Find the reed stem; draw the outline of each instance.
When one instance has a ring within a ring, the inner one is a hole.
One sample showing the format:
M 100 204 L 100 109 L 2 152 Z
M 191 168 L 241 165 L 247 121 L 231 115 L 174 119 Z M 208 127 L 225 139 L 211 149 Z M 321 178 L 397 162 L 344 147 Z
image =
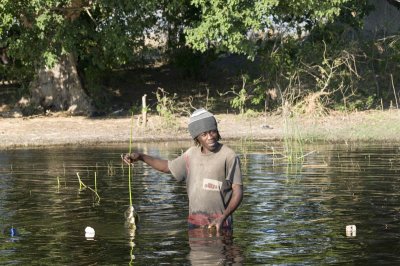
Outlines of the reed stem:
M 131 181 L 132 170 L 131 172 L 131 170 L 132 164 L 129 164 L 128 173 L 128 178 L 129 194 L 130 206 L 133 206 L 132 201 Z M 129 150 L 129 154 L 131 154 L 132 150 L 132 146 L 133 130 L 134 120 L 133 111 L 131 114 L 131 120 L 130 135 Z
M 80 188 L 78 189 L 82 190 L 82 188 L 87 188 L 87 186 L 82 182 L 80 177 L 79 174 L 80 173 L 76 173 L 79 181 Z
M 97 172 L 94 173 L 94 178 L 95 180 L 94 179 L 95 185 L 95 190 L 97 193 Z

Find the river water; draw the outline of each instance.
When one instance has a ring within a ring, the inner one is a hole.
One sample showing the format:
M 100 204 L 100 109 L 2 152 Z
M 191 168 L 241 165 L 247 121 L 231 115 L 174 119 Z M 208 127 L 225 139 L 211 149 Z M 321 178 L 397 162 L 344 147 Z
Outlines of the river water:
M 400 174 L 400 144 L 324 144 L 302 145 L 294 151 L 286 148 L 284 143 L 239 141 L 226 143 L 236 150 L 241 159 L 245 192 L 243 203 L 234 215 L 234 229 L 232 234 L 223 233 L 219 236 L 206 230 L 188 230 L 186 222 L 187 211 L 187 201 L 184 184 L 175 182 L 171 176 L 156 171 L 141 163 L 137 163 L 132 170 L 132 201 L 140 217 L 136 230 L 130 229 L 125 225 L 124 211 L 130 206 L 128 168 L 121 163 L 120 154 L 129 150 L 126 146 L 71 147 L 36 149 L 17 149 L 0 151 L 0 265 L 156 265 L 163 264 L 186 265 L 211 265 L 222 264 L 249 265 L 260 264 L 293 265 L 350 264 L 392 265 L 400 263 Z M 167 143 L 134 144 L 134 149 L 159 157 L 171 159 L 182 153 L 191 143 Z M 84 231 L 88 225 L 95 230 L 95 238 L 87 238 Z M 348 225 L 354 225 L 357 230 L 345 233 Z

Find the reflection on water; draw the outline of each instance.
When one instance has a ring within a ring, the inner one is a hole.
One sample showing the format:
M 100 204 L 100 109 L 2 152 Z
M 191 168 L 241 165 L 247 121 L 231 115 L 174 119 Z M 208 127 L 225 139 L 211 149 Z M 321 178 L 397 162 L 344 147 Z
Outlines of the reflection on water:
M 124 213 L 129 205 L 127 168 L 120 162 L 120 154 L 128 149 L 122 146 L 100 147 L 72 147 L 41 149 L 20 149 L 0 151 L 0 264 L 33 265 L 113 265 L 136 264 L 140 265 L 175 264 L 209 265 L 222 264 L 250 265 L 263 264 L 393 264 L 399 263 L 400 209 L 399 179 L 400 165 L 400 149 L 398 144 L 318 145 L 308 145 L 304 147 L 304 161 L 288 165 L 283 156 L 283 145 L 278 143 L 229 142 L 241 157 L 244 176 L 245 197 L 241 206 L 234 215 L 234 230 L 232 234 L 226 233 L 219 235 L 204 229 L 188 230 L 186 222 L 187 201 L 184 183 L 177 183 L 170 177 L 139 163 L 133 168 L 132 199 L 139 217 L 139 222 L 135 230 L 126 226 Z M 173 158 L 181 153 L 190 143 L 145 144 L 135 147 L 147 153 L 164 158 Z M 357 234 L 353 237 L 346 237 L 346 225 L 357 225 Z M 95 236 L 92 241 L 85 238 L 85 228 L 89 226 L 95 229 Z M 77 172 L 80 177 L 87 188 L 80 188 Z
M 244 261 L 242 251 L 239 246 L 234 243 L 232 231 L 228 230 L 220 232 L 221 233 L 211 232 L 209 229 L 199 228 L 188 230 L 189 242 L 190 250 L 188 258 L 192 265 L 242 265 Z

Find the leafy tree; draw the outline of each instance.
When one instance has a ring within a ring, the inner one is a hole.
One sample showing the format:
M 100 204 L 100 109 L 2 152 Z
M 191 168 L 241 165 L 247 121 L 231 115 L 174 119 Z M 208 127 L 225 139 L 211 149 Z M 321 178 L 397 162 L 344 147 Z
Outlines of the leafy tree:
M 1 21 L 0 26 L 0 43 L 7 48 L 7 53 L 14 63 L 25 68 L 29 77 L 35 76 L 34 82 L 30 83 L 30 91 L 32 95 L 32 105 L 40 104 L 44 109 L 67 110 L 79 113 L 89 113 L 93 110 L 90 101 L 82 87 L 80 76 L 90 81 L 88 74 L 94 73 L 98 70 L 104 70 L 123 65 L 133 60 L 137 50 L 143 47 L 145 36 L 156 22 L 157 1 L 139 0 L 49 0 L 42 1 L 22 0 L 0 0 Z
M 216 47 L 219 50 L 245 54 L 253 57 L 257 50 L 257 43 L 249 38 L 249 33 L 265 33 L 266 31 L 273 32 L 275 27 L 280 26 L 284 23 L 287 28 L 303 30 L 308 29 L 316 25 L 331 22 L 348 8 L 347 4 L 356 2 L 353 0 L 338 0 L 328 1 L 306 0 L 295 1 L 263 0 L 248 1 L 246 0 L 233 0 L 229 1 L 219 0 L 194 0 L 191 2 L 201 10 L 201 19 L 191 27 L 186 29 L 187 41 L 193 48 L 204 52 L 212 47 Z
M 165 48 L 168 61 L 183 71 L 184 76 L 196 76 L 199 72 L 201 64 L 201 58 L 205 56 L 199 52 L 194 50 L 186 44 L 186 37 L 184 32 L 187 27 L 189 27 L 200 19 L 200 9 L 191 4 L 191 0 L 175 0 L 173 1 L 168 0 L 159 2 L 160 17 L 158 25 L 161 34 L 163 33 L 167 35 L 166 46 Z
M 340 35 L 332 31 L 333 22 L 341 21 L 354 26 L 360 25 L 361 18 L 365 13 L 368 0 L 336 0 L 328 1 L 306 0 L 289 0 L 285 1 L 271 0 L 163 0 L 159 1 L 147 0 L 0 0 L 0 43 L 1 53 L 6 48 L 10 66 L 21 71 L 19 75 L 13 75 L 28 83 L 33 106 L 41 105 L 43 109 L 64 110 L 79 113 L 89 113 L 93 111 L 93 105 L 88 95 L 92 97 L 94 91 L 104 89 L 98 84 L 102 75 L 112 69 L 127 66 L 139 60 L 140 52 L 146 49 L 146 37 L 152 34 L 157 41 L 166 35 L 167 54 L 175 56 L 175 62 L 186 68 L 199 61 L 198 55 L 192 52 L 225 51 L 246 55 L 253 59 L 258 53 L 269 60 L 269 74 L 274 77 L 279 72 L 296 69 L 299 62 L 308 51 L 301 50 L 299 38 L 291 38 L 276 45 L 275 39 L 282 27 L 298 35 L 313 30 L 310 40 L 322 47 L 326 40 L 332 41 Z M 319 54 L 314 52 L 314 58 L 321 58 L 321 49 Z
M 264 99 L 266 108 L 270 90 L 273 95 L 279 95 L 282 102 L 294 104 L 298 101 L 303 101 L 307 96 L 319 101 L 323 97 L 334 97 L 338 95 L 345 99 L 355 94 L 354 88 L 359 78 L 353 64 L 355 56 L 346 51 L 350 44 L 346 37 L 350 36 L 349 32 L 355 33 L 362 24 L 363 19 L 370 9 L 370 1 L 342 0 L 327 1 L 305 0 L 296 1 L 258 0 L 253 1 L 239 0 L 224 1 L 220 0 L 195 0 L 191 2 L 201 10 L 201 18 L 186 30 L 188 44 L 195 49 L 203 52 L 213 48 L 219 51 L 246 55 L 251 59 L 258 58 L 263 70 L 262 84 L 255 86 L 247 86 L 242 89 L 253 103 L 261 104 Z

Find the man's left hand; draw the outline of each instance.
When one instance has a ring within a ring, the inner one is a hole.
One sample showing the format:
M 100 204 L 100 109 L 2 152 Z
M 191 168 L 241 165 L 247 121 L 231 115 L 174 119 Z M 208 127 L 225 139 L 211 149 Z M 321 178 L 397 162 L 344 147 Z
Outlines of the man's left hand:
M 223 225 L 223 223 L 225 219 L 224 219 L 221 217 L 222 218 L 218 218 L 212 221 L 208 227 L 210 229 L 214 227 L 215 227 L 217 232 L 219 232 Z

